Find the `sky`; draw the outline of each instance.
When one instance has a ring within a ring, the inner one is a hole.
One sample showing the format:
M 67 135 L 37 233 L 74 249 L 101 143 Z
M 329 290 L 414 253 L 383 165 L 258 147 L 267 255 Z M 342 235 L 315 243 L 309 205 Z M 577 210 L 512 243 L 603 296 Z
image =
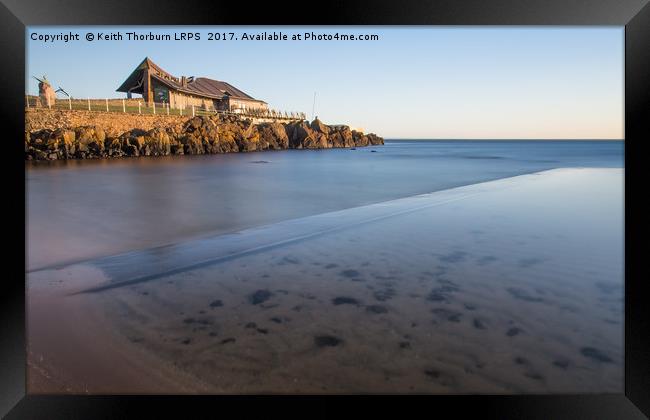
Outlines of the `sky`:
M 55 27 L 33 26 L 27 29 L 26 94 L 38 94 L 38 82 L 31 77 L 45 75 L 55 88 L 61 87 L 75 98 L 123 98 L 126 94 L 114 91 L 146 56 L 175 76 L 207 77 L 228 82 L 277 110 L 305 112 L 310 119 L 314 114 L 327 124 L 345 124 L 391 139 L 624 139 L 624 28 L 612 26 L 598 27 L 437 27 L 415 26 L 387 27 L 368 26 L 348 27 L 319 26 L 233 27 L 63 26 Z M 378 40 L 290 40 L 293 34 L 367 34 L 378 35 Z M 126 32 L 141 34 L 170 34 L 171 41 L 128 40 Z M 288 40 L 244 40 L 243 33 L 255 35 L 274 32 L 288 35 Z M 79 40 L 43 41 L 43 35 L 79 34 Z M 173 40 L 183 32 L 199 33 L 200 40 Z M 97 34 L 121 33 L 123 40 L 97 40 Z M 208 33 L 233 34 L 234 39 L 210 40 Z M 92 33 L 95 39 L 87 42 L 86 33 Z

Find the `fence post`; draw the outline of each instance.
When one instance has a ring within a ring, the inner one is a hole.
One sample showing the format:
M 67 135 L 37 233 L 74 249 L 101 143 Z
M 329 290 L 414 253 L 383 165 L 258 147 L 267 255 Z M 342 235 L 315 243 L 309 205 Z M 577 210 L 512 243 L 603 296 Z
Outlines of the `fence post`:
M 88 107 L 88 111 L 91 111 L 90 101 L 88 97 L 87 99 Z
M 194 105 L 192 105 L 192 116 L 194 117 L 195 116 L 195 112 Z
M 71 110 L 72 109 L 71 104 L 71 99 L 72 98 L 68 97 L 69 101 L 69 110 Z
M 125 101 L 124 99 L 122 100 L 123 104 L 123 112 L 126 113 L 125 105 Z
M 26 106 L 29 110 L 29 98 L 26 94 Z
M 156 114 L 155 101 L 153 101 L 153 112 L 154 116 Z
M 142 102 L 138 101 L 138 113 L 141 114 L 141 103 Z
M 108 101 L 107 97 L 105 100 L 106 106 L 106 111 L 109 112 Z

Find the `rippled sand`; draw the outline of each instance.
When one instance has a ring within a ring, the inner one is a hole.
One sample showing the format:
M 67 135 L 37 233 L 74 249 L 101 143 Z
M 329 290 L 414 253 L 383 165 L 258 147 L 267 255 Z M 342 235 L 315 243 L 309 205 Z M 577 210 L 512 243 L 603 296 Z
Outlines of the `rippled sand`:
M 545 393 L 622 392 L 623 382 L 623 169 L 558 169 L 275 224 L 199 241 L 118 256 L 29 274 L 30 392 L 118 392 L 285 393 Z M 47 343 L 72 334 L 76 323 L 63 315 L 55 320 L 43 309 L 47 304 L 89 316 L 75 332 L 77 347 L 61 350 Z M 88 349 L 84 348 L 83 330 L 91 332 Z M 89 367 L 72 371 L 66 367 L 85 363 Z

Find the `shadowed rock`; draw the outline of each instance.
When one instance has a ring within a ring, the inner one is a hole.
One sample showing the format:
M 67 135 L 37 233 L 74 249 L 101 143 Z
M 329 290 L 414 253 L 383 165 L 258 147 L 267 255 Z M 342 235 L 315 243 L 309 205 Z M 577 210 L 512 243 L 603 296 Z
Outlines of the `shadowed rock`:
M 356 271 L 358 270 L 350 269 L 346 269 L 348 270 L 344 270 L 339 273 L 342 276 L 348 278 L 352 278 L 360 276 L 360 272 Z
M 436 308 L 431 311 L 431 312 L 438 316 L 442 318 L 444 318 L 451 322 L 460 322 L 460 319 L 462 315 L 460 312 L 453 311 L 445 308 Z
M 378 305 L 370 305 L 366 307 L 366 311 L 372 313 L 377 314 L 386 313 L 389 311 L 384 306 Z
M 477 329 L 482 329 L 480 330 L 486 329 L 486 328 L 484 324 L 480 319 L 476 318 L 474 318 L 473 322 L 473 326 Z
M 250 295 L 249 296 L 249 302 L 254 305 L 260 304 L 266 301 L 271 297 L 273 296 L 273 293 L 267 290 L 257 290 L 257 291 Z
M 349 297 L 337 297 L 331 300 L 334 305 L 350 304 L 355 305 L 359 305 L 360 302 L 357 299 Z
M 522 333 L 524 331 L 519 328 L 515 327 L 514 327 L 507 330 L 506 335 L 510 337 L 518 335 Z
M 212 308 L 215 308 L 223 306 L 223 304 L 221 300 L 213 300 L 215 301 L 211 302 L 209 306 Z
M 343 343 L 343 340 L 337 337 L 329 335 L 323 335 L 319 336 L 315 336 L 314 341 L 315 345 L 320 348 L 325 347 L 334 347 L 339 345 Z

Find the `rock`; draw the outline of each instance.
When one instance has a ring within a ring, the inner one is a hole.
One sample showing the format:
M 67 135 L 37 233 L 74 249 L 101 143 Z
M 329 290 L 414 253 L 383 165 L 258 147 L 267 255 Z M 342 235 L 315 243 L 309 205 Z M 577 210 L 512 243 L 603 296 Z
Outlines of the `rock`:
M 310 125 L 310 127 L 313 131 L 327 135 L 329 134 L 330 130 L 330 128 L 324 124 L 317 118 L 315 119 L 314 119 Z
M 368 146 L 369 142 L 369 140 L 367 136 L 362 133 L 355 130 L 352 130 L 352 135 L 355 146 L 359 147 L 363 147 Z
M 257 126 L 257 129 L 260 135 L 260 142 L 266 146 L 265 149 L 280 150 L 289 148 L 289 140 L 284 125 L 276 122 L 277 123 L 263 123 Z
M 257 305 L 262 303 L 266 301 L 273 296 L 273 293 L 267 290 L 258 290 L 250 295 L 249 296 L 249 302 L 254 305 Z
M 334 347 L 339 345 L 343 343 L 343 340 L 337 337 L 329 335 L 314 336 L 314 343 L 318 348 L 327 347 Z
M 224 115 L 185 117 L 162 116 L 153 118 L 149 116 L 109 114 L 105 117 L 98 114 L 81 111 L 33 110 L 26 113 L 26 125 L 24 151 L 26 159 L 41 160 L 135 156 L 156 156 L 192 154 L 209 154 L 271 150 L 300 149 L 350 148 L 383 144 L 383 139 L 375 134 L 366 134 L 341 125 L 329 126 L 317 119 L 311 122 L 297 121 L 287 123 L 273 122 L 254 123 L 250 120 Z M 133 124 L 141 122 L 147 129 L 134 128 L 123 130 L 129 121 Z M 101 121 L 102 118 L 110 118 L 110 122 Z

